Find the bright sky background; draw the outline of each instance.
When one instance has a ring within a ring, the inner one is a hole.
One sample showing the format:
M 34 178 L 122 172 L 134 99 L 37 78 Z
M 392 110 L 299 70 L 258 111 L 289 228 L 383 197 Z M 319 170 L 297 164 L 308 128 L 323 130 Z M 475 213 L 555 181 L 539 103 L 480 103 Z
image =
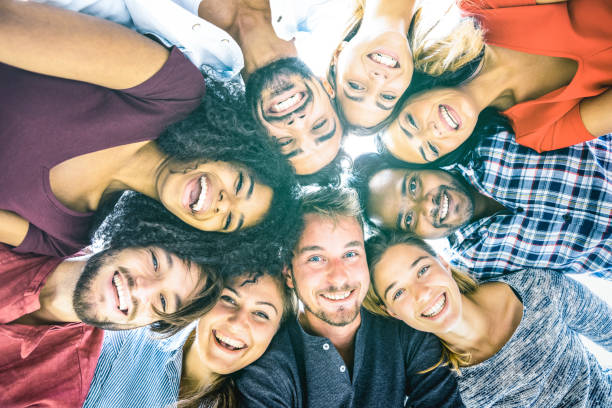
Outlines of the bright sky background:
M 344 28 L 341 22 L 348 18 L 346 8 L 342 7 L 342 3 L 336 2 L 334 7 L 326 12 L 326 16 L 333 16 L 333 24 L 328 24 L 330 30 L 319 30 L 311 36 L 298 38 L 296 42 L 300 56 L 311 68 L 318 75 L 324 77 L 331 55 L 337 44 L 336 38 L 340 36 Z M 344 142 L 343 148 L 350 156 L 354 158 L 363 153 L 376 151 L 373 136 L 359 136 L 349 135 Z M 586 285 L 592 291 L 612 305 L 612 281 L 588 276 L 584 275 L 569 275 Z M 612 368 L 612 353 L 596 345 L 587 339 L 583 338 L 589 349 L 596 355 L 602 366 Z M 430 241 L 439 252 L 448 254 L 448 240 L 441 239 L 436 242 Z

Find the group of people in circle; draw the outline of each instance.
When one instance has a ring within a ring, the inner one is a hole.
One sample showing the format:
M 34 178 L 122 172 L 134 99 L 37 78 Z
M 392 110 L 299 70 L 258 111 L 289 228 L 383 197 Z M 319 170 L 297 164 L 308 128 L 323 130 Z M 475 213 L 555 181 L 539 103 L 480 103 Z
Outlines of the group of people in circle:
M 0 198 L 0 362 L 1 406 L 359 407 L 382 406 L 443 407 L 602 407 L 612 405 L 612 374 L 583 346 L 579 333 L 612 351 L 612 306 L 564 274 L 568 272 L 612 278 L 612 24 L 612 4 L 605 0 L 316 0 L 302 1 L 240 0 L 0 0 L 0 10 Z M 299 58 L 294 38 L 321 29 L 323 25 L 336 24 L 326 73 L 320 78 Z M 369 138 L 378 150 L 352 159 L 343 149 L 354 138 Z M 436 252 L 426 240 L 448 238 L 452 260 Z M 325 14 L 332 5 L 346 11 L 347 20 Z

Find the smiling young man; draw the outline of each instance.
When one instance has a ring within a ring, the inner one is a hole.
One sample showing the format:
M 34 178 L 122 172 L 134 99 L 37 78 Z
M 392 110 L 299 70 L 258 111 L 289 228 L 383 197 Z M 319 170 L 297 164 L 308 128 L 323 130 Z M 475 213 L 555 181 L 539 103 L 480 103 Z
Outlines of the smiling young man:
M 81 406 L 87 394 L 100 351 L 104 329 L 121 330 L 153 324 L 166 320 L 171 324 L 181 315 L 187 320 L 197 318 L 190 306 L 200 305 L 203 310 L 211 301 L 207 295 L 215 280 L 198 265 L 185 261 L 158 247 L 136 247 L 105 251 L 89 256 L 65 259 L 29 254 L 18 254 L 0 244 L 0 366 L 1 406 L 31 406 L 43 403 L 53 406 Z
M 587 273 L 609 278 L 612 265 L 611 233 L 612 229 L 612 208 L 611 135 L 567 148 L 538 154 L 516 143 L 511 133 L 500 132 L 486 136 L 469 156 L 450 173 L 442 170 L 417 170 L 394 168 L 375 155 L 369 155 L 355 160 L 357 187 L 363 205 L 373 223 L 382 228 L 410 231 L 425 239 L 448 237 L 456 256 L 453 262 L 483 279 L 526 268 L 551 268 L 574 273 Z
M 283 153 L 294 167 L 298 175 L 311 175 L 324 169 L 322 178 L 333 179 L 341 170 L 341 159 L 335 160 L 340 150 L 343 128 L 336 113 L 333 100 L 335 93 L 325 79 L 320 79 L 299 59 L 294 40 L 298 34 L 312 32 L 315 27 L 332 21 L 325 11 L 330 5 L 337 9 L 343 4 L 350 8 L 348 0 L 277 1 L 273 0 L 224 1 L 177 0 L 69 0 L 62 2 L 61 7 L 105 18 L 154 36 L 167 45 L 176 45 L 197 66 L 219 79 L 232 79 L 240 72 L 246 81 L 247 96 L 252 113 L 267 134 L 279 141 Z M 56 5 L 52 0 L 36 0 Z
M 418 332 L 399 322 L 371 314 L 361 307 L 369 287 L 369 274 L 364 250 L 363 227 L 356 196 L 350 190 L 322 189 L 303 196 L 304 227 L 290 263 L 285 272 L 287 285 L 294 290 L 304 307 L 297 320 L 287 322 L 279 331 L 262 358 L 245 369 L 237 380 L 243 405 L 249 407 L 404 407 L 407 397 L 412 407 L 441 407 L 462 406 L 456 390 L 456 380 L 444 366 L 427 371 L 440 361 L 440 346 L 438 341 L 429 334 Z

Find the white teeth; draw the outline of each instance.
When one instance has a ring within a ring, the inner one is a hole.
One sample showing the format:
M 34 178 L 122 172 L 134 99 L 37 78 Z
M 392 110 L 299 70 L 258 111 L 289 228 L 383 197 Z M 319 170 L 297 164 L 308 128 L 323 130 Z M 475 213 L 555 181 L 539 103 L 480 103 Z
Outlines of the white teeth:
M 247 345 L 237 340 L 224 336 L 217 332 L 215 332 L 215 337 L 220 341 L 230 346 L 235 349 L 239 349 L 243 348 Z
M 207 193 L 207 189 L 208 189 L 206 181 L 205 176 L 201 176 L 200 178 L 201 192 L 199 196 L 198 201 L 191 206 L 192 211 L 197 212 L 201 210 L 205 201 Z
M 422 313 L 422 316 L 427 317 L 432 317 L 438 314 L 443 308 L 446 302 L 446 294 L 444 294 L 432 307 Z
M 372 55 L 372 59 L 377 62 L 381 64 L 385 65 L 389 67 L 394 68 L 397 66 L 397 60 L 389 56 L 383 54 L 377 53 L 373 53 Z
M 346 292 L 335 293 L 331 294 L 332 293 L 326 294 L 322 294 L 322 296 L 328 299 L 333 300 L 341 300 L 346 298 L 350 295 L 351 291 L 348 291 Z
M 273 105 L 272 110 L 276 112 L 279 112 L 284 111 L 289 108 L 295 105 L 300 101 L 301 97 L 300 93 L 297 93 L 285 100 L 277 104 Z
M 126 311 L 128 307 L 127 302 L 127 293 L 125 292 L 120 279 L 118 275 L 115 275 L 112 280 L 117 290 L 118 295 L 119 299 L 119 308 L 122 312 Z
M 448 214 L 448 212 L 449 200 L 447 195 L 446 192 L 442 193 L 442 194 L 439 212 L 439 219 L 441 223 L 444 220 Z
M 450 114 L 445 106 L 440 106 L 441 108 L 442 116 L 446 122 L 448 126 L 455 130 L 458 129 L 459 125 Z

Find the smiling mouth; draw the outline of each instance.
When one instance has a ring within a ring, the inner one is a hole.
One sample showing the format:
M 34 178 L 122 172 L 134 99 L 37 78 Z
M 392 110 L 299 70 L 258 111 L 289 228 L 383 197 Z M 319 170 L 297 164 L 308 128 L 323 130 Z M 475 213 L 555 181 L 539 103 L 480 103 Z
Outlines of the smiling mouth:
M 117 271 L 113 276 L 112 282 L 114 287 L 116 291 L 116 295 L 117 309 L 125 315 L 128 316 L 128 303 L 129 295 L 127 290 L 124 286 L 122 282 L 121 277 Z
M 439 315 L 446 305 L 447 302 L 446 293 L 443 293 L 443 294 L 434 305 L 433 305 L 422 313 L 421 314 L 422 317 L 429 318 L 434 318 L 438 315 Z
M 207 175 L 204 174 L 192 180 L 187 185 L 185 194 L 186 196 L 186 206 L 194 213 L 204 212 L 209 208 L 212 202 L 212 194 L 208 194 L 211 190 L 212 192 L 210 179 Z
M 449 200 L 448 193 L 444 190 L 441 194 L 438 213 L 439 219 L 439 223 L 442 224 L 446 217 L 447 217 L 449 208 Z
M 368 54 L 368 58 L 377 63 L 386 67 L 391 68 L 399 68 L 400 65 L 397 59 L 385 53 L 378 51 L 380 52 L 375 52 Z
M 451 107 L 447 105 L 439 105 L 439 115 L 443 123 L 451 130 L 458 130 L 461 124 L 460 120 L 457 113 Z
M 222 335 L 215 330 L 213 330 L 212 333 L 215 340 L 217 344 L 226 349 L 230 351 L 236 351 L 241 350 L 246 348 L 247 346 L 246 344 L 238 340 L 233 339 L 227 336 Z
M 320 294 L 320 296 L 329 301 L 335 302 L 336 301 L 342 301 L 348 298 L 354 291 L 355 290 L 350 290 L 346 291 L 334 292 L 324 293 Z
M 301 107 L 305 105 L 309 98 L 308 93 L 303 91 L 293 91 L 275 98 L 271 102 L 268 109 L 265 110 L 266 117 L 277 118 L 286 116 L 301 108 Z

